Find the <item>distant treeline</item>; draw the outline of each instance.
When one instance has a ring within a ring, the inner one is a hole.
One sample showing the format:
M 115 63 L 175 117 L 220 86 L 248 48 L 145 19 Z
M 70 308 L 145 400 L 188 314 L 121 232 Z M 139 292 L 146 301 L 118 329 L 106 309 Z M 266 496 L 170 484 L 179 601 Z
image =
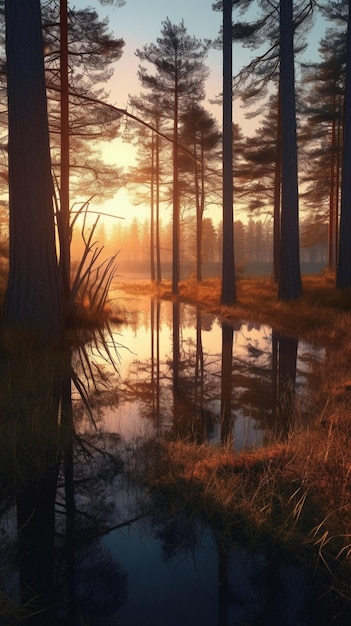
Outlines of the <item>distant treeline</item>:
M 104 256 L 110 256 L 118 252 L 121 271 L 125 273 L 149 273 L 150 257 L 150 225 L 148 220 L 141 222 L 135 219 L 130 223 L 118 221 L 110 231 L 103 223 L 96 230 L 96 240 L 99 245 L 104 247 Z M 240 219 L 234 222 L 235 264 L 238 272 L 247 274 L 270 273 L 273 259 L 273 245 L 272 240 L 273 232 L 272 219 L 250 219 L 246 225 Z M 202 232 L 202 261 L 204 276 L 219 275 L 222 261 L 222 224 L 216 225 L 211 218 L 204 218 Z M 319 233 L 318 238 L 314 238 L 307 227 L 301 229 L 301 269 L 314 271 L 324 268 L 327 264 L 327 225 L 324 226 L 325 233 Z M 181 276 L 186 279 L 195 272 L 196 247 L 195 222 L 187 216 L 181 224 Z M 167 222 L 162 224 L 160 230 L 160 251 L 163 277 L 167 278 L 171 275 L 172 257 L 172 224 Z M 82 252 L 82 240 L 78 230 L 73 236 L 73 258 L 79 258 Z

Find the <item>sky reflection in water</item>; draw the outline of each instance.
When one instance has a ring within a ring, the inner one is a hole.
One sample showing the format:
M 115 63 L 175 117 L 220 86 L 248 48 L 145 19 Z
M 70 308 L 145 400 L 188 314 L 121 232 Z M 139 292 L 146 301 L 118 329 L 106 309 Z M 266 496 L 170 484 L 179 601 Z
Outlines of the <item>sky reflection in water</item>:
M 218 318 L 198 311 L 193 306 L 181 304 L 176 312 L 171 302 L 154 302 L 148 297 L 132 300 L 128 297 L 126 301 L 135 311 L 134 324 L 116 329 L 115 340 L 119 345 L 119 376 L 116 382 L 118 403 L 103 411 L 103 430 L 120 433 L 126 439 L 155 432 L 171 433 L 180 436 L 196 437 L 198 441 L 218 442 L 223 440 L 224 418 L 226 435 L 230 434 L 236 449 L 263 444 L 268 431 L 284 430 L 292 425 L 283 424 L 282 405 L 295 405 L 294 426 L 305 419 L 309 396 L 308 385 L 323 357 L 324 351 L 312 347 L 301 341 L 286 339 L 271 331 L 271 327 L 245 322 L 238 322 L 227 340 Z M 101 358 L 94 354 L 94 359 L 102 362 Z M 223 350 L 225 341 L 230 344 Z M 227 366 L 224 354 L 226 350 Z

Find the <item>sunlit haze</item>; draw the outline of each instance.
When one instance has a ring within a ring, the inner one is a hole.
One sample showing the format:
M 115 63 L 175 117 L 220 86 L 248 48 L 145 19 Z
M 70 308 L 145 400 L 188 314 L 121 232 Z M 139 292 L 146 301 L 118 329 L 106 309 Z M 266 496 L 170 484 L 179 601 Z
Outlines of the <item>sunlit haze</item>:
M 122 58 L 115 64 L 114 74 L 106 87 L 109 94 L 109 101 L 114 105 L 132 112 L 128 105 L 129 95 L 138 96 L 142 91 L 137 75 L 139 61 L 134 52 L 146 44 L 155 43 L 160 34 L 162 23 L 167 17 L 176 25 L 183 19 L 189 35 L 202 39 L 215 39 L 218 35 L 221 24 L 221 13 L 212 11 L 212 0 L 179 0 L 175 2 L 168 0 L 127 0 L 123 7 L 101 6 L 98 0 L 91 0 L 90 4 L 99 14 L 101 18 L 108 17 L 110 30 L 118 37 L 123 38 L 125 42 Z M 206 83 L 206 96 L 205 107 L 221 122 L 221 107 L 211 101 L 220 95 L 222 87 L 222 63 L 220 50 L 211 49 L 205 62 L 211 71 Z M 133 200 L 126 191 L 119 190 L 113 199 L 107 201 L 102 210 L 114 214 L 127 221 L 136 219 L 143 221 L 149 217 L 149 208 L 144 205 L 133 206 Z M 104 146 L 103 150 L 107 161 L 118 166 L 128 167 L 133 164 L 136 152 L 124 139 L 124 122 L 120 127 L 120 137 Z M 258 123 L 257 118 L 247 119 L 245 110 L 234 99 L 234 120 L 244 128 L 246 134 L 252 134 Z M 308 38 L 308 47 L 305 53 L 306 58 L 315 57 L 318 49 L 318 42 L 323 33 L 325 26 L 322 22 L 317 22 L 313 27 Z M 233 62 L 234 74 L 258 52 L 246 49 L 239 45 L 233 45 Z M 207 213 L 217 224 L 221 218 L 218 208 L 213 214 Z M 73 4 L 77 8 L 83 8 L 87 6 L 86 0 L 78 0 Z M 108 228 L 112 227 L 113 220 L 105 222 Z M 245 219 L 245 215 L 240 215 L 240 219 Z M 162 217 L 167 220 L 167 214 Z

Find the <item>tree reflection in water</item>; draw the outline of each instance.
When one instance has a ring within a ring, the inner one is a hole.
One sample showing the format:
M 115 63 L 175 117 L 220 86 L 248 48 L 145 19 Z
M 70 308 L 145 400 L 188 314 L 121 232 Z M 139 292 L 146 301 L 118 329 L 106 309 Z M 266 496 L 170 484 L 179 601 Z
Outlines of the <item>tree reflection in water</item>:
M 297 361 L 298 341 L 297 337 L 285 337 L 273 330 L 272 333 L 272 347 L 273 369 L 272 373 L 274 401 L 275 429 L 275 433 L 277 437 L 286 438 L 294 428 L 295 404 L 295 390 Z
M 296 339 L 279 335 L 267 327 L 240 322 L 233 326 L 223 323 L 195 308 L 175 302 L 163 303 L 150 299 L 150 329 L 135 328 L 135 348 L 130 349 L 138 355 L 128 360 L 127 366 L 121 363 L 120 405 L 114 413 L 122 432 L 129 430 L 128 415 L 133 413 L 141 431 L 164 433 L 174 436 L 187 437 L 198 442 L 211 441 L 215 443 L 231 440 L 236 449 L 262 444 L 271 436 L 286 437 L 298 415 L 299 398 L 313 377 L 321 358 L 321 351 L 310 351 L 308 364 L 304 359 L 304 353 L 310 348 Z M 143 345 L 143 357 L 139 358 L 140 344 Z M 150 347 L 148 356 L 145 348 L 149 341 Z
M 75 624 L 78 616 L 88 610 L 90 615 L 98 614 L 107 617 L 125 600 L 126 586 L 126 575 L 104 550 L 98 541 L 91 542 L 89 538 L 100 526 L 106 527 L 108 509 L 91 506 L 87 509 L 84 502 L 84 490 L 89 490 L 91 500 L 97 487 L 96 471 L 106 465 L 106 451 L 103 445 L 97 446 L 88 438 L 76 438 L 72 406 L 71 379 L 75 380 L 81 391 L 88 387 L 72 370 L 71 349 L 54 352 L 35 346 L 29 348 L 22 344 L 2 351 L 2 373 L 1 408 L 3 431 L 1 458 L 7 470 L 2 472 L 1 491 L 7 500 L 2 510 L 1 527 L 4 534 L 7 525 L 7 548 L 13 539 L 13 512 L 16 520 L 16 552 L 7 552 L 8 560 L 1 565 L 1 582 L 0 623 L 23 623 L 47 626 L 59 619 L 60 623 Z M 96 375 L 93 383 L 97 389 L 100 383 Z M 85 394 L 82 401 L 87 405 L 89 396 Z M 83 481 L 83 488 L 78 484 Z
M 234 328 L 177 302 L 171 304 L 172 324 L 165 325 L 172 342 L 163 345 L 165 326 L 161 302 L 150 300 L 149 357 L 132 359 L 125 370 L 114 353 L 118 335 L 96 336 L 90 345 L 80 337 L 77 347 L 55 355 L 40 351 L 20 351 L 17 356 L 2 355 L 3 391 L 1 395 L 3 432 L 0 455 L 3 501 L 1 524 L 7 542 L 2 548 L 6 558 L 1 567 L 2 589 L 10 600 L 1 600 L 0 617 L 11 614 L 8 623 L 23 622 L 48 626 L 55 623 L 117 625 L 144 623 L 193 626 L 195 618 L 204 626 L 228 626 L 233 623 L 259 624 L 263 615 L 273 623 L 295 625 L 296 611 L 284 616 L 278 602 L 271 602 L 273 585 L 276 590 L 280 580 L 282 597 L 288 600 L 292 579 L 297 576 L 302 607 L 307 597 L 305 571 L 286 575 L 287 567 L 281 559 L 274 560 L 274 577 L 270 574 L 273 555 L 262 552 L 250 554 L 243 546 L 234 546 L 220 527 L 210 527 L 205 516 L 187 510 L 129 483 L 123 472 L 123 463 L 133 456 L 132 443 L 110 427 L 107 416 L 124 408 L 127 402 L 136 404 L 142 420 L 151 424 L 153 434 L 202 442 L 229 443 L 237 447 L 257 442 L 257 430 L 274 429 L 285 436 L 294 425 L 290 408 L 294 405 L 295 385 L 299 364 L 297 340 L 290 341 L 266 331 L 261 341 L 254 326 L 240 323 Z M 11 524 L 15 503 L 18 547 L 16 556 L 7 550 L 15 536 Z M 147 593 L 132 584 L 142 568 L 148 569 L 143 580 Z M 250 438 L 240 430 L 248 415 L 256 437 Z M 214 347 L 209 348 L 209 334 L 217 333 Z M 183 595 L 175 606 L 172 599 L 176 590 Z M 138 448 L 132 463 L 143 464 Z M 174 590 L 165 586 L 171 571 Z M 150 551 L 152 541 L 157 549 Z

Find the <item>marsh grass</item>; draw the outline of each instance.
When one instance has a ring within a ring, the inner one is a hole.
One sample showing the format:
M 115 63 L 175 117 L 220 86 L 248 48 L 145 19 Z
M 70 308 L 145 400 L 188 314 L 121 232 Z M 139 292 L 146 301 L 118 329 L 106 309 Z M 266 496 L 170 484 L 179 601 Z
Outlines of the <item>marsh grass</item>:
M 233 307 L 221 306 L 221 280 L 214 278 L 205 280 L 200 283 L 191 280 L 180 282 L 178 298 L 180 301 L 197 305 L 202 309 L 229 321 L 246 320 L 268 324 L 277 330 L 289 334 L 293 334 L 317 344 L 332 343 L 342 345 L 346 334 L 351 331 L 351 289 L 336 290 L 334 276 L 327 274 L 303 277 L 303 292 L 300 298 L 287 302 L 279 302 L 277 298 L 277 288 L 270 279 L 258 278 L 242 278 L 236 282 L 237 302 Z M 173 299 L 170 281 L 164 281 L 159 285 L 148 282 L 140 283 L 123 283 L 118 286 L 123 290 L 132 293 L 148 293 L 162 299 Z
M 220 306 L 220 280 L 210 279 L 200 284 L 190 281 L 181 283 L 179 300 L 199 305 L 202 309 L 229 321 L 246 320 L 268 324 L 284 333 L 297 335 L 325 348 L 326 355 L 318 373 L 319 383 L 315 390 L 307 429 L 295 428 L 284 442 L 272 439 L 266 447 L 237 452 L 228 446 L 220 447 L 195 444 L 188 440 L 142 442 L 135 451 L 137 461 L 131 469 L 131 479 L 145 483 L 152 494 L 164 494 L 171 511 L 186 510 L 190 516 L 205 518 L 215 528 L 221 528 L 221 534 L 234 542 L 242 541 L 254 549 L 264 546 L 280 550 L 312 565 L 317 565 L 326 572 L 330 586 L 342 596 L 351 596 L 351 540 L 349 523 L 351 511 L 351 315 L 351 291 L 336 292 L 332 276 L 305 277 L 303 295 L 298 300 L 288 303 L 278 303 L 274 285 L 268 280 L 240 279 L 237 288 L 237 304 L 230 308 Z M 139 283 L 119 286 L 132 294 L 151 293 L 158 298 L 173 299 L 169 282 L 157 287 Z M 6 453 L 15 449 L 14 432 L 11 426 L 8 443 L 1 451 L 0 474 L 7 476 Z M 35 363 L 28 367 L 19 361 L 18 389 L 20 393 L 25 380 L 25 371 L 35 371 Z M 39 399 L 33 394 L 33 404 Z
M 266 447 L 237 453 L 228 447 L 199 446 L 189 441 L 160 442 L 158 451 L 145 454 L 146 471 L 141 477 L 155 493 L 162 491 L 175 510 L 182 506 L 195 515 L 204 516 L 234 541 L 243 541 L 252 547 L 269 546 L 294 556 L 324 572 L 330 588 L 349 600 L 351 595 L 351 450 L 351 289 L 336 290 L 333 276 L 326 274 L 303 278 L 303 296 L 290 302 L 278 302 L 276 288 L 270 280 L 241 278 L 237 284 L 237 303 L 232 307 L 222 307 L 220 303 L 221 285 L 218 279 L 209 279 L 200 284 L 190 281 L 180 283 L 178 300 L 199 306 L 203 310 L 230 322 L 247 321 L 267 324 L 284 334 L 296 336 L 324 349 L 325 356 L 319 367 L 307 418 L 303 401 L 299 408 L 301 420 L 308 426 L 293 429 L 284 443 L 272 436 Z M 135 285 L 121 285 L 125 291 L 148 293 L 163 299 L 174 299 L 169 282 L 155 287 L 146 283 Z
M 333 422 L 316 425 L 305 433 L 293 435 L 284 443 L 274 443 L 264 448 L 236 452 L 229 446 L 200 445 L 184 440 L 148 442 L 142 454 L 138 450 L 139 477 L 157 498 L 162 494 L 167 501 L 170 511 L 186 511 L 190 517 L 205 519 L 215 529 L 220 529 L 221 536 L 233 544 L 242 543 L 252 550 L 272 550 L 312 568 L 318 567 L 328 579 L 328 585 L 341 596 L 350 597 L 351 585 L 351 538 L 349 524 L 351 509 L 351 490 L 350 485 L 351 457 L 349 442 L 351 433 L 348 420 L 334 418 Z

